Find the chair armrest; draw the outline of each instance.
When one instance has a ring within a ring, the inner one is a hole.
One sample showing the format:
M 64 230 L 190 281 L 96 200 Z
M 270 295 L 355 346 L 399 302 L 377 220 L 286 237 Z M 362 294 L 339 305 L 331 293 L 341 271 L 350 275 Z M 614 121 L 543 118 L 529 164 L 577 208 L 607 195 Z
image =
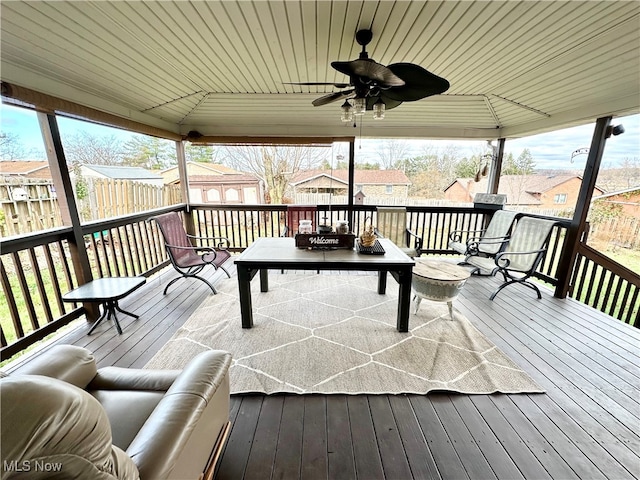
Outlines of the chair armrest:
M 410 237 L 414 237 L 414 248 L 417 252 L 417 256 L 420 256 L 422 251 L 423 239 L 419 236 L 408 229 L 406 229 L 407 235 L 407 243 L 409 247 L 409 241 Z
M 135 390 L 158 391 L 167 391 L 172 385 L 180 374 L 181 370 L 163 370 L 135 369 L 116 367 L 103 367 L 97 371 L 97 374 L 87 387 L 92 390 Z
M 510 239 L 509 235 L 498 237 L 477 237 L 469 238 L 466 245 L 477 244 L 504 244 L 508 243 Z
M 475 238 L 479 238 L 484 231 L 485 230 L 455 230 L 449 233 L 449 240 L 452 241 L 457 242 L 461 242 L 462 236 L 464 234 L 468 234 L 466 235 L 479 233 L 480 235 L 475 237 Z
M 215 248 L 207 246 L 195 246 L 189 247 L 172 245 L 165 243 L 165 247 L 178 250 L 185 250 L 197 252 L 201 252 L 201 256 L 208 254 L 213 255 L 214 259 L 217 255 Z
M 194 239 L 199 241 L 202 240 L 211 240 L 218 241 L 217 246 L 216 244 L 217 248 L 222 249 L 228 249 L 230 245 L 230 240 L 226 237 L 207 237 L 195 236 L 187 234 L 188 239 Z
M 505 245 L 509 243 L 510 237 L 506 236 L 504 237 L 482 238 L 470 240 L 467 244 L 467 248 L 468 254 L 473 255 L 480 255 L 480 246 L 495 245 L 503 245 L 495 250 L 497 252 L 490 252 L 493 254 L 491 256 L 496 253 L 503 249 Z
M 86 390 L 87 386 L 96 375 L 97 371 L 95 360 L 91 352 L 81 347 L 70 345 L 55 345 L 33 359 L 21 365 L 9 373 L 19 375 L 25 374 L 30 375 L 40 375 L 61 380 Z
M 171 472 L 201 417 L 207 405 L 224 381 L 231 363 L 231 354 L 220 351 L 208 351 L 200 354 L 193 359 L 178 376 L 176 380 L 140 430 L 127 449 L 127 454 L 133 459 L 139 470 L 141 478 L 165 478 Z
M 495 260 L 496 265 L 501 268 L 508 268 L 511 262 L 508 258 L 514 256 L 535 255 L 540 256 L 547 251 L 547 248 L 543 248 L 538 250 L 511 252 L 513 251 L 506 252 L 502 252 L 496 255 Z

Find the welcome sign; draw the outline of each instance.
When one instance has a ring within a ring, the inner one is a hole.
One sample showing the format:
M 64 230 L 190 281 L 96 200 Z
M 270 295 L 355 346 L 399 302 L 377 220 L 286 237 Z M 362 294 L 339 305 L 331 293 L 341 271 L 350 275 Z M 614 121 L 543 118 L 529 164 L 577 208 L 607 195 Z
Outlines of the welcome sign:
M 320 249 L 353 249 L 355 242 L 355 234 L 295 234 L 295 244 L 297 248 Z

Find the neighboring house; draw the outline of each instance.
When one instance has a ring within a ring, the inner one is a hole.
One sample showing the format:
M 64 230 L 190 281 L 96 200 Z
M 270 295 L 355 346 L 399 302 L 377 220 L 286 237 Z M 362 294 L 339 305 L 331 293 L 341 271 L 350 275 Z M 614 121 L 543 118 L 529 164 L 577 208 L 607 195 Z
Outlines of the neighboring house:
M 48 161 L 37 161 L 11 160 L 9 161 L 0 161 L 0 175 L 7 177 L 34 178 L 52 180 Z
M 498 193 L 507 195 L 506 206 L 522 206 L 558 210 L 573 209 L 576 205 L 582 181 L 582 177 L 575 175 L 537 175 L 507 175 L 500 177 L 500 181 Z M 486 177 L 475 183 L 473 178 L 458 178 L 445 189 L 445 198 L 452 201 L 465 202 L 473 202 L 474 194 L 487 192 L 488 186 L 488 181 Z M 595 194 L 603 194 L 603 189 L 595 187 Z
M 162 176 L 158 174 L 145 169 L 141 167 L 119 166 L 108 166 L 83 164 L 80 169 L 81 176 L 87 179 L 92 178 L 118 180 L 129 180 L 148 184 L 159 187 L 163 187 L 163 180 Z
M 361 192 L 368 196 L 385 196 L 406 198 L 409 192 L 410 180 L 401 170 L 354 170 L 354 194 Z M 337 170 L 314 170 L 300 171 L 295 175 L 290 183 L 294 195 L 302 193 L 331 193 L 337 195 L 346 195 L 348 191 L 348 170 L 344 169 Z
M 197 175 L 213 175 L 236 174 L 242 173 L 220 164 L 200 162 L 186 161 L 187 174 L 189 177 Z M 164 184 L 171 183 L 175 183 L 176 180 L 179 180 L 178 166 L 174 166 L 160 172 L 164 180 Z
M 200 203 L 261 204 L 264 197 L 262 185 L 260 179 L 250 174 L 239 172 L 223 165 L 199 162 L 187 162 L 187 174 L 189 181 L 189 193 L 191 202 Z M 172 167 L 161 172 L 166 184 L 180 184 L 179 175 L 177 167 Z
M 2 179 L 0 183 L 0 202 L 10 202 L 40 199 L 52 199 L 56 197 L 48 161 L 9 160 L 11 161 L 0 161 L 0 175 Z
M 640 186 L 634 187 L 593 197 L 592 201 L 595 203 L 610 206 L 616 208 L 620 208 L 623 215 L 640 219 Z

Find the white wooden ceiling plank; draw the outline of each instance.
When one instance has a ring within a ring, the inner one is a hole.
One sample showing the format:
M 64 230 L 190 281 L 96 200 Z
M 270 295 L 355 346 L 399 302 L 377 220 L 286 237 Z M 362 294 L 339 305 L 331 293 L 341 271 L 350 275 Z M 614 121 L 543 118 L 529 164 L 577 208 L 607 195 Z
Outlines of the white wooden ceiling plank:
M 230 48 L 233 53 L 231 56 L 237 69 L 242 72 L 242 77 L 247 80 L 242 85 L 236 85 L 234 91 L 241 92 L 260 92 L 263 84 L 261 78 L 267 69 L 264 59 L 259 53 L 258 49 L 245 13 L 252 5 L 248 2 L 236 2 L 219 2 L 214 5 L 220 6 L 224 12 L 225 19 L 219 22 L 220 28 L 225 34 L 225 43 L 220 47 Z M 235 66 L 227 65 L 230 71 Z
M 583 2 L 590 5 L 579 5 L 582 9 L 587 8 L 591 9 L 582 13 L 579 18 L 570 25 L 565 22 L 568 14 L 575 9 L 577 5 L 571 5 L 565 2 L 544 2 L 542 6 L 546 10 L 542 11 L 533 9 L 529 11 L 535 14 L 533 18 L 527 20 L 522 27 L 520 23 L 514 24 L 510 37 L 501 39 L 500 48 L 501 58 L 511 59 L 508 74 L 499 76 L 506 82 L 517 77 L 522 72 L 529 72 L 537 65 L 544 64 L 551 56 L 563 54 L 559 51 L 560 45 L 567 45 L 567 38 L 574 45 L 578 45 L 574 38 L 577 32 L 582 29 L 583 22 L 588 22 L 590 18 L 599 16 L 599 11 L 594 11 L 602 2 Z M 519 22 L 525 17 L 519 17 Z M 542 28 L 535 28 L 540 24 Z M 462 76 L 468 73 L 463 71 Z M 524 28 L 525 24 L 529 28 Z M 545 34 L 540 34 L 541 30 Z
M 300 75 L 298 69 L 298 64 L 294 61 L 295 57 L 293 43 L 289 34 L 289 29 L 282 25 L 283 21 L 287 22 L 287 16 L 284 1 L 263 2 L 268 5 L 272 21 L 268 26 L 273 28 L 274 32 L 267 32 L 273 53 L 279 50 L 282 62 L 278 65 L 281 71 L 281 75 L 284 82 L 295 82 L 299 81 Z M 282 92 L 298 91 L 298 87 L 290 86 L 282 86 Z
M 121 8 L 122 16 L 117 20 L 120 25 L 127 21 L 127 33 L 141 42 L 138 60 L 145 56 L 153 62 L 155 70 L 162 68 L 167 69 L 172 68 L 178 77 L 192 81 L 196 91 L 206 90 L 211 81 L 210 76 L 204 71 L 202 62 L 191 62 L 185 54 L 189 54 L 199 58 L 206 58 L 201 49 L 202 43 L 192 36 L 196 33 L 188 16 L 190 12 L 176 7 L 176 4 L 169 2 L 161 2 L 156 5 L 151 5 L 146 2 L 136 2 L 132 3 L 122 2 Z M 147 39 L 137 38 L 143 27 L 149 32 Z M 184 3 L 183 8 L 189 8 L 190 3 Z
M 297 66 L 298 76 L 298 80 L 293 81 L 303 82 L 316 81 L 310 78 L 308 66 L 304 60 L 306 56 L 302 17 L 301 3 L 300 0 L 284 2 L 286 17 L 283 21 L 286 21 L 290 36 L 290 41 L 293 47 L 293 55 L 291 59 Z
M 511 89 L 512 94 L 532 96 L 538 92 L 550 91 L 556 92 L 563 88 L 567 90 L 577 90 L 581 84 L 600 84 L 605 88 L 610 88 L 606 85 L 615 83 L 617 77 L 627 71 L 638 73 L 640 62 L 637 49 L 638 40 L 637 35 L 632 34 L 628 43 L 624 43 L 624 37 L 620 38 L 617 44 L 595 44 L 590 47 L 586 46 L 582 52 L 576 52 L 574 59 L 557 59 L 536 72 L 535 76 L 525 87 L 515 87 Z M 558 85 L 558 79 L 557 74 L 558 70 L 562 70 L 563 79 L 568 80 L 563 83 L 564 87 Z M 591 58 L 591 62 L 585 63 L 584 58 Z
M 425 57 L 421 62 L 427 62 L 434 73 L 445 71 L 455 86 L 455 91 L 460 90 L 468 93 L 474 90 L 466 84 L 476 77 L 478 72 L 489 68 L 493 69 L 500 64 L 501 59 L 493 57 L 479 57 L 478 53 L 489 40 L 493 33 L 516 6 L 516 2 L 504 2 L 499 6 L 493 3 L 482 2 L 478 4 L 465 3 L 465 5 L 476 5 L 484 8 L 480 11 L 469 8 L 462 14 L 458 28 L 461 32 L 456 31 L 450 35 L 453 39 L 447 47 L 438 51 L 433 49 L 429 50 L 430 45 L 425 45 Z M 426 56 L 427 50 L 430 56 Z
M 269 28 L 270 32 L 274 31 L 272 19 L 270 15 L 259 15 L 269 12 L 262 9 L 259 14 L 257 9 L 260 4 L 265 7 L 267 2 L 243 2 L 239 4 L 242 8 L 242 13 L 248 27 L 246 35 L 251 38 L 250 49 L 253 50 L 255 58 L 254 64 L 259 68 L 259 75 L 260 85 L 256 86 L 255 90 L 263 93 L 272 92 L 276 92 L 280 89 L 282 82 L 278 67 L 279 63 L 276 59 L 281 57 L 271 51 L 268 36 L 265 30 L 265 25 Z
M 33 31 L 25 31 L 22 27 L 14 30 L 22 35 L 26 35 L 27 39 L 18 41 L 23 51 L 27 42 L 36 47 L 39 60 L 34 57 L 31 61 L 34 65 L 39 63 L 44 70 L 40 74 L 55 76 L 66 84 L 91 91 L 98 95 L 107 95 L 111 98 L 116 98 L 131 88 L 125 73 L 118 69 L 103 66 L 96 71 L 94 66 L 98 65 L 98 56 L 84 50 L 86 43 L 82 42 L 81 46 L 73 56 L 68 55 L 68 48 L 60 47 L 53 32 L 38 28 Z M 3 57 L 7 55 L 10 50 L 11 33 L 6 31 L 3 34 Z M 135 105 L 142 105 L 146 93 L 139 97 L 131 95 L 126 98 Z M 22 62 L 26 59 L 25 53 L 18 54 Z
M 362 17 L 363 0 L 351 1 L 346 2 L 346 10 L 344 19 L 338 19 L 342 24 L 342 41 L 341 56 L 338 60 L 353 60 L 358 58 L 362 48 L 356 41 L 355 37 L 358 30 L 368 28 L 370 23 L 370 19 Z
M 313 81 L 340 82 L 344 81 L 344 75 L 338 72 L 330 65 L 332 61 L 341 61 L 347 59 L 347 54 L 343 54 L 344 46 L 346 41 L 353 41 L 353 32 L 345 33 L 345 26 L 347 15 L 347 3 L 343 1 L 336 1 L 334 2 L 320 2 L 320 7 L 323 11 L 330 7 L 330 25 L 328 42 L 326 76 L 317 78 Z M 352 48 L 350 43 L 348 48 Z M 327 91 L 333 91 L 328 89 Z
M 317 35 L 316 38 L 316 63 L 315 72 L 311 73 L 314 82 L 331 82 L 335 72 L 329 64 L 333 60 L 330 56 L 331 46 L 332 40 L 331 36 L 332 24 L 332 2 L 318 2 L 313 4 L 315 5 L 315 17 Z M 331 86 L 315 86 L 305 90 L 320 93 L 329 92 L 335 89 Z
M 474 79 L 469 73 L 478 69 L 495 71 L 495 78 L 500 79 L 510 78 L 514 76 L 518 66 L 523 64 L 530 65 L 534 64 L 533 56 L 539 55 L 538 50 L 543 51 L 539 48 L 540 38 L 530 38 L 528 26 L 536 24 L 542 18 L 556 14 L 551 9 L 559 8 L 563 2 L 544 2 L 542 5 L 527 1 L 528 11 L 517 10 L 518 15 L 510 22 L 504 22 L 508 25 L 498 34 L 492 36 L 490 31 L 486 37 L 492 37 L 492 42 L 485 45 L 480 44 L 479 47 L 495 54 L 484 57 L 483 63 L 475 51 L 470 52 L 471 61 L 456 72 L 461 76 L 475 80 L 465 86 L 471 91 L 482 88 L 480 84 L 482 77 Z M 484 84 L 485 93 L 495 86 Z M 528 52 L 529 47 L 535 50 L 532 52 Z M 547 10 L 539 10 L 543 7 Z
M 202 2 L 196 1 L 189 4 L 194 11 L 193 18 L 199 21 L 193 26 L 202 34 L 202 40 L 210 54 L 206 59 L 207 74 L 213 79 L 206 86 L 209 92 L 225 91 L 230 92 L 239 92 L 241 88 L 246 87 L 251 81 L 246 72 L 238 61 L 237 45 L 230 39 L 222 25 L 228 25 L 230 21 L 221 2 Z M 198 61 L 198 57 L 188 56 L 185 60 L 193 62 Z
M 308 78 L 317 78 L 318 66 L 318 53 L 317 55 L 318 44 L 316 18 L 316 14 L 315 10 L 316 6 L 315 2 L 303 1 L 300 4 L 301 20 L 304 43 L 304 57 L 296 59 L 300 62 L 303 61 L 306 65 Z
M 427 3 L 425 7 L 421 2 L 393 2 L 393 9 L 389 12 L 384 12 L 386 17 L 381 14 L 376 15 L 377 24 L 380 25 L 379 32 L 374 31 L 374 37 L 372 41 L 371 51 L 375 54 L 375 60 L 386 65 L 400 62 L 411 61 L 412 57 L 409 52 L 414 48 L 419 36 L 427 32 L 429 17 L 438 9 L 440 4 L 435 2 Z M 417 19 L 425 17 L 426 10 L 426 22 L 421 24 L 420 28 L 414 28 L 418 23 Z
M 110 55 L 110 59 L 116 66 L 119 62 L 132 79 L 136 78 L 139 82 L 147 84 L 153 75 L 160 74 L 167 77 L 166 89 L 175 88 L 185 84 L 186 76 L 178 64 L 176 59 L 183 57 L 175 42 L 168 42 L 163 36 L 159 36 L 157 29 L 150 27 L 150 22 L 157 16 L 157 11 L 148 9 L 144 2 L 135 3 L 121 2 L 110 4 L 103 2 L 90 2 L 94 11 L 86 11 L 86 6 L 89 2 L 83 3 L 74 2 L 84 13 L 86 22 L 93 18 L 100 19 L 91 28 L 92 32 L 86 36 L 102 40 L 102 50 Z M 192 92 L 201 89 L 195 80 L 188 89 Z M 187 93 L 183 85 L 180 94 Z M 123 51 L 127 52 L 126 56 L 121 55 Z M 163 52 L 168 48 L 169 54 Z M 95 34 L 100 31 L 100 35 Z M 175 97 L 180 95 L 170 95 Z
M 461 58 L 457 52 L 443 52 L 443 71 L 450 71 L 451 80 L 463 90 L 468 93 L 487 93 L 492 86 L 487 84 L 485 78 L 471 73 L 489 70 L 496 72 L 496 78 L 504 78 L 503 75 L 509 75 L 513 67 L 512 62 L 520 59 L 524 62 L 529 62 L 519 54 L 514 47 L 514 43 L 525 34 L 526 26 L 537 20 L 542 13 L 535 2 L 524 2 L 523 6 L 517 11 L 518 15 L 511 19 L 511 14 L 516 11 L 516 2 L 505 2 L 501 4 L 492 4 L 497 10 L 479 29 L 478 34 L 473 37 L 464 45 L 458 46 L 458 52 L 465 52 Z M 491 55 L 479 55 L 480 51 L 488 51 Z M 552 8 L 554 2 L 545 2 Z M 456 60 L 449 60 L 450 54 Z M 502 74 L 497 74 L 501 70 Z
M 27 25 L 33 27 L 29 32 L 29 42 L 37 48 L 44 61 L 48 63 L 55 57 L 55 62 L 61 68 L 51 67 L 56 71 L 68 69 L 69 76 L 78 73 L 77 78 L 86 72 L 92 72 L 93 65 L 98 65 L 102 55 L 107 57 L 101 67 L 103 71 L 101 76 L 96 76 L 101 79 L 112 70 L 117 70 L 113 63 L 107 63 L 112 59 L 109 52 L 105 52 L 89 41 L 85 41 L 81 34 L 88 31 L 81 19 L 73 23 L 72 27 L 66 29 L 58 22 L 69 21 L 69 17 L 61 14 L 54 8 L 55 4 L 48 4 L 43 6 L 42 12 L 35 10 L 25 12 L 28 16 L 24 23 L 20 22 L 23 27 Z M 113 78 L 115 88 L 126 88 L 125 78 L 121 78 L 120 85 L 117 78 Z M 75 42 L 79 47 L 72 57 L 68 53 L 70 46 L 69 42 Z M 88 20 L 89 26 L 92 20 Z M 5 43 L 3 50 L 7 47 Z
M 219 91 L 228 88 L 237 77 L 230 75 L 227 69 L 219 68 L 225 64 L 233 63 L 224 49 L 216 48 L 215 26 L 210 23 L 216 20 L 209 10 L 197 10 L 197 4 L 189 2 L 182 2 L 178 4 L 164 1 L 162 4 L 167 16 L 174 21 L 179 30 L 174 31 L 170 38 L 165 32 L 156 30 L 157 34 L 162 34 L 170 45 L 181 52 L 175 60 L 184 76 L 193 75 L 194 81 L 202 91 Z M 163 45 L 167 51 L 171 51 L 169 45 Z

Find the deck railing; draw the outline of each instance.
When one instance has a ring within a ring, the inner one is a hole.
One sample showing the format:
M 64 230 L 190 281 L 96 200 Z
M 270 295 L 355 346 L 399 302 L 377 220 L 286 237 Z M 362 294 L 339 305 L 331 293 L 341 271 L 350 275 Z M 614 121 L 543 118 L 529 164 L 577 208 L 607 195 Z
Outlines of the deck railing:
M 196 234 L 202 236 L 223 236 L 229 238 L 233 251 L 241 251 L 248 247 L 256 238 L 268 236 L 281 236 L 285 230 L 287 205 L 230 206 L 226 205 L 200 205 L 194 207 Z M 408 228 L 423 240 L 423 254 L 428 255 L 450 255 L 455 254 L 448 246 L 450 232 L 457 230 L 469 231 L 482 229 L 488 216 L 494 210 L 469 207 L 407 206 Z M 553 229 L 549 250 L 537 273 L 539 278 L 555 286 L 557 282 L 557 261 L 564 246 L 564 234 L 570 223 L 567 219 L 555 218 L 559 225 Z M 335 225 L 338 220 L 348 220 L 348 205 L 317 205 L 316 224 L 324 224 Z M 350 229 L 354 232 L 361 232 L 367 222 L 377 225 L 376 206 L 355 205 Z M 462 242 L 466 241 L 467 237 L 463 235 Z
M 4 295 L 0 299 L 0 324 L 1 360 L 8 358 L 47 336 L 83 315 L 85 311 L 82 305 L 62 302 L 62 295 L 78 286 L 73 251 L 75 245 L 72 227 L 53 229 L 0 241 L 0 280 Z M 86 249 L 93 278 L 143 275 L 148 276 L 167 265 L 168 260 L 157 225 L 146 221 L 150 215 L 172 210 L 181 210 L 181 207 L 171 207 L 108 220 L 88 223 L 82 226 L 84 245 L 79 246 Z
M 4 297 L 0 297 L 1 359 L 8 358 L 84 314 L 83 306 L 62 303 L 62 295 L 77 286 L 73 250 L 73 232 L 71 228 L 60 228 L 0 241 L 0 276 Z M 82 225 L 82 232 L 93 278 L 116 276 L 150 275 L 168 264 L 161 236 L 155 224 L 146 220 L 152 215 L 172 210 L 184 212 L 184 206 L 179 205 Z M 570 295 L 630 324 L 640 325 L 638 313 L 640 277 L 589 248 L 581 246 Z M 232 252 L 241 252 L 257 238 L 282 236 L 285 225 L 287 205 L 196 205 L 184 216 L 192 218 L 194 234 L 202 236 L 224 236 L 230 239 Z M 466 207 L 407 206 L 409 229 L 422 238 L 424 255 L 447 255 L 455 253 L 447 248 L 449 235 L 454 230 L 480 230 L 492 210 Z M 565 234 L 570 222 L 565 219 L 557 219 L 558 225 L 554 229 L 547 254 L 537 273 L 538 277 L 554 286 L 558 283 L 557 266 L 564 247 Z M 316 222 L 334 225 L 339 220 L 350 219 L 347 205 L 318 205 Z M 367 221 L 377 224 L 376 206 L 356 205 L 350 220 L 352 232 L 361 232 Z M 604 294 L 613 300 L 607 301 L 599 300 Z M 620 303 L 622 308 L 611 306 Z

